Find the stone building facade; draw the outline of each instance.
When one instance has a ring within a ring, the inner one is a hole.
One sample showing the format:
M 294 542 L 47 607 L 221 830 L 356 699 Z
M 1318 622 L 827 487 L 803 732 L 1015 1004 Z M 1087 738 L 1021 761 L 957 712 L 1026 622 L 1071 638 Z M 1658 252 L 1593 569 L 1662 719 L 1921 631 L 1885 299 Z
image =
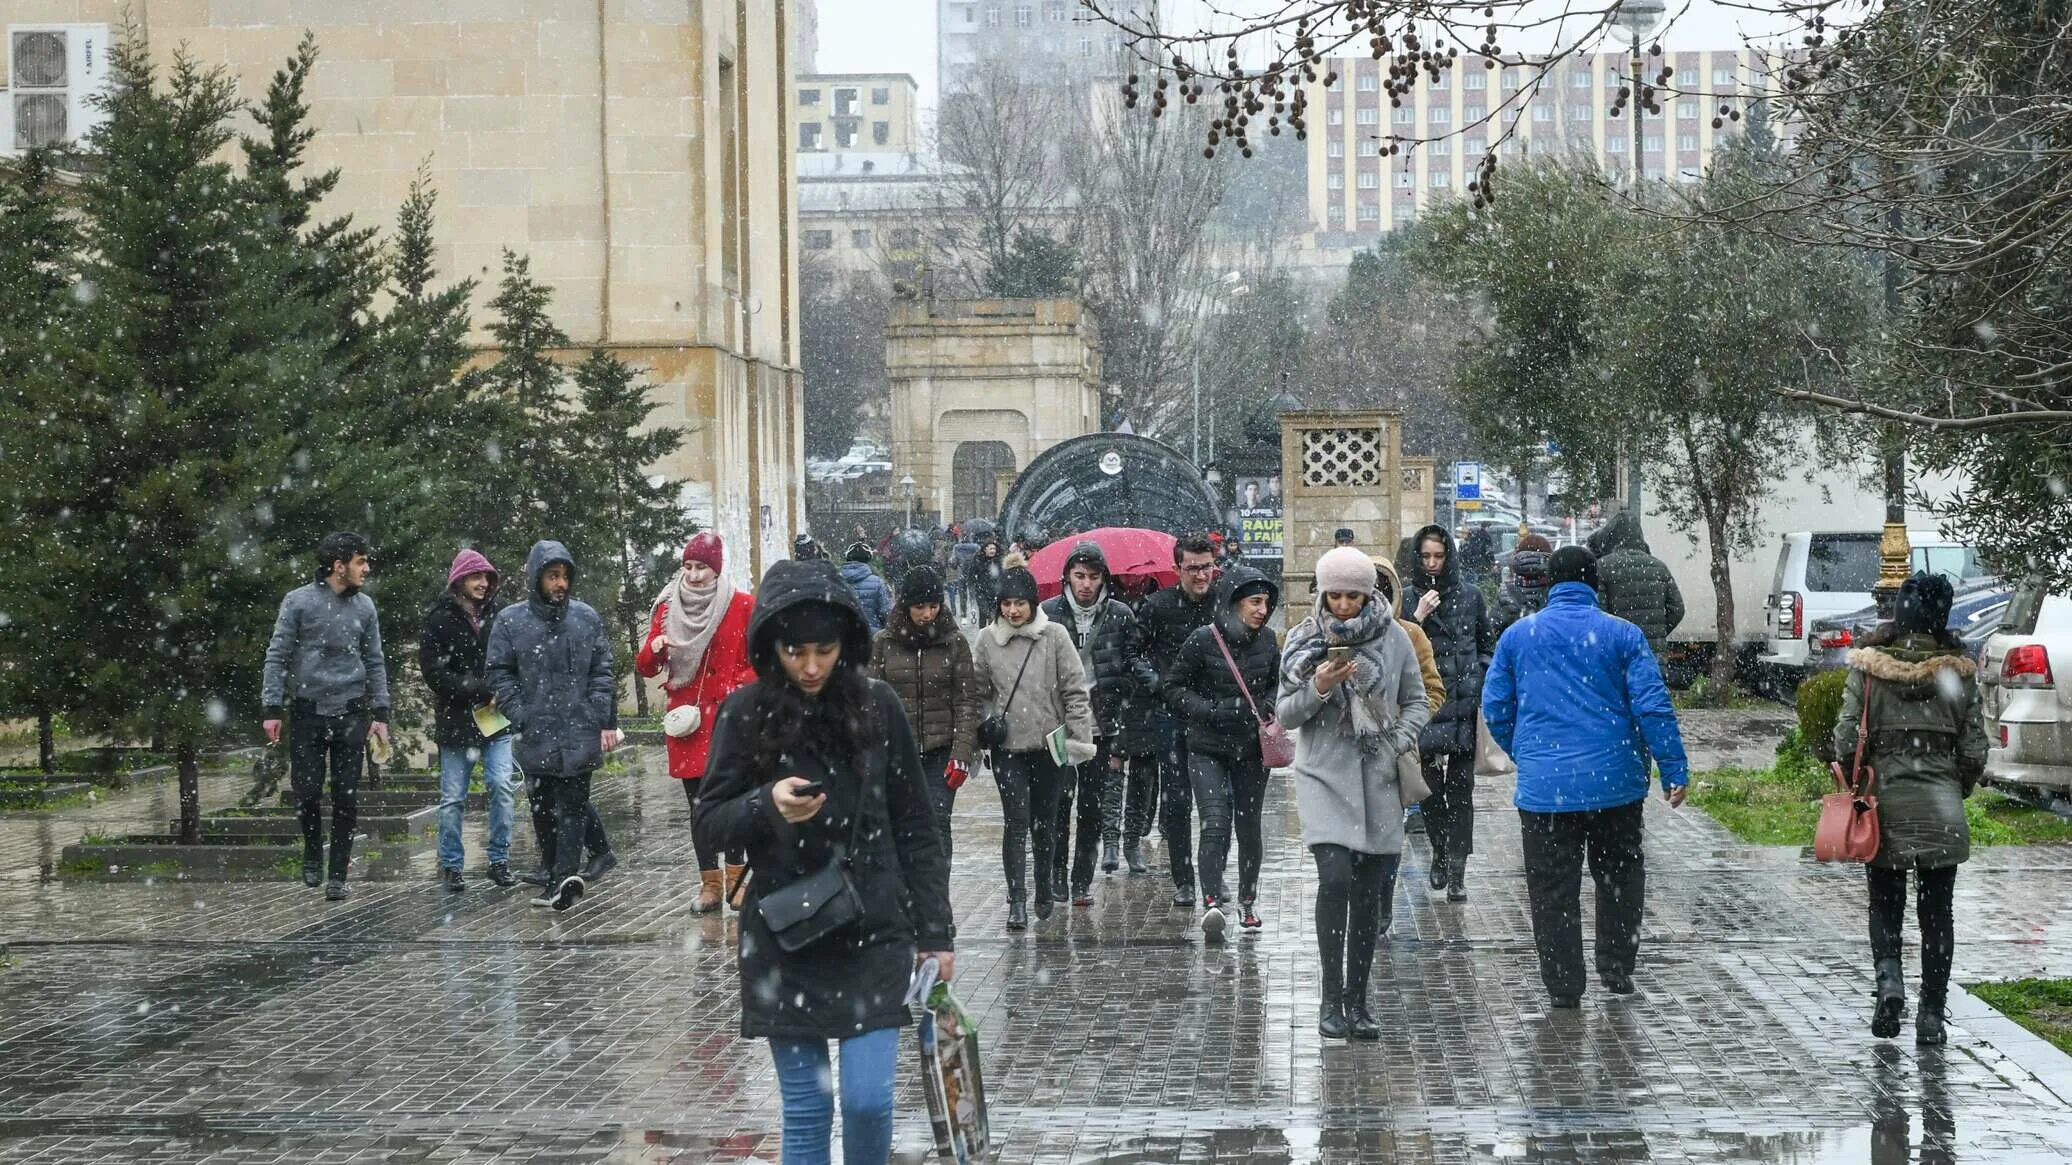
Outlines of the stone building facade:
M 793 155 L 793 0 L 48 0 L 8 0 L 0 24 L 133 22 L 163 62 L 181 47 L 204 64 L 227 66 L 247 99 L 256 98 L 308 29 L 323 54 L 312 80 L 312 169 L 339 167 L 342 178 L 322 213 L 352 213 L 358 222 L 389 225 L 419 164 L 428 161 L 439 196 L 439 267 L 445 278 L 477 278 L 476 340 L 487 345 L 487 309 L 505 247 L 531 256 L 533 274 L 554 289 L 553 315 L 581 352 L 599 344 L 646 369 L 660 406 L 653 420 L 685 427 L 684 448 L 655 471 L 683 480 L 691 515 L 727 536 L 745 573 L 783 556 L 804 518 Z

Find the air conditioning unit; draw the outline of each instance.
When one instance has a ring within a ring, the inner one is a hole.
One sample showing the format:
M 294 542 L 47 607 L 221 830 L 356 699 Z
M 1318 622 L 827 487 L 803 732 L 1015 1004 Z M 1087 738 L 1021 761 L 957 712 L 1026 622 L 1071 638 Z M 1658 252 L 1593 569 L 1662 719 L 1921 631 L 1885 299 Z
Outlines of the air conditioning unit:
M 110 82 L 110 27 L 105 24 L 55 24 L 51 25 L 12 25 L 7 28 L 6 45 L 10 89 L 0 96 L 0 152 L 17 153 L 40 146 L 78 143 L 107 116 L 94 99 Z

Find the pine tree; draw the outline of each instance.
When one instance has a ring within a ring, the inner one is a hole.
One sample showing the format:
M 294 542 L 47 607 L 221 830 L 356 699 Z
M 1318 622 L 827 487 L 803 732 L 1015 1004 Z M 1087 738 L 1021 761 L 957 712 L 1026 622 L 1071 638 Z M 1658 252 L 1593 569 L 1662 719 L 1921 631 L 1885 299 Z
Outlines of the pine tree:
M 539 529 L 541 523 L 567 521 L 571 513 L 554 505 L 564 495 L 563 468 L 555 462 L 562 447 L 557 436 L 571 415 L 565 396 L 566 370 L 553 359 L 552 352 L 570 347 L 570 341 L 548 314 L 553 292 L 531 278 L 528 259 L 506 249 L 503 254 L 503 275 L 490 306 L 496 317 L 490 328 L 499 349 L 499 358 L 481 377 L 485 389 L 495 395 L 514 415 L 510 443 L 501 450 L 506 464 L 502 493 L 509 513 L 506 524 L 518 533 Z M 520 558 L 525 546 L 512 546 Z

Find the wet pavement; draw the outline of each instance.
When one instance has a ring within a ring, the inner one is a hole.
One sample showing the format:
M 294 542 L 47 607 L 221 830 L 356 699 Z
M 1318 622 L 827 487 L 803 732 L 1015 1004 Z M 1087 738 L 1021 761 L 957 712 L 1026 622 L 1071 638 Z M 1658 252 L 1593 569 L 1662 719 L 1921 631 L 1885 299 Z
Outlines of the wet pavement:
M 1697 812 L 1649 808 L 1650 893 L 1638 997 L 1553 1013 L 1537 983 L 1508 789 L 1483 787 L 1470 903 L 1450 906 L 1424 891 L 1422 840 L 1407 857 L 1393 935 L 1379 952 L 1374 1003 L 1385 1034 L 1377 1044 L 1323 1043 L 1316 1034 L 1317 969 L 1307 912 L 1315 881 L 1284 782 L 1271 795 L 1260 935 L 1206 945 L 1160 877 L 1103 876 L 1094 908 L 1061 911 L 1023 936 L 1004 932 L 995 795 L 976 778 L 958 802 L 959 993 L 981 1028 L 999 1159 L 1014 1162 L 1771 1162 L 1800 1164 L 2072 1161 L 2072 1063 L 1960 994 L 1951 1045 L 1939 1052 L 1869 1039 L 1861 875 L 1818 867 L 1798 851 L 1746 847 Z M 41 880 L 35 859 L 107 820 L 160 817 L 165 790 L 146 789 L 45 819 L 0 816 L 0 939 L 17 965 L 0 973 L 0 1162 L 777 1161 L 776 1083 L 763 1045 L 738 1039 L 731 918 L 690 914 L 696 881 L 683 796 L 649 752 L 631 772 L 600 782 L 599 799 L 624 861 L 575 912 L 554 916 L 478 878 L 459 896 L 432 885 L 430 852 L 412 857 L 409 877 L 358 882 L 350 902 L 331 906 L 297 883 L 79 884 Z M 1983 850 L 1959 878 L 1959 982 L 2072 970 L 2072 847 Z M 1712 765 L 1760 757 L 1784 726 L 1779 715 L 1700 713 L 1687 724 Z M 929 1136 L 913 1081 L 902 1079 L 897 1155 L 921 1161 Z M 480 815 L 470 815 L 470 870 L 480 866 Z

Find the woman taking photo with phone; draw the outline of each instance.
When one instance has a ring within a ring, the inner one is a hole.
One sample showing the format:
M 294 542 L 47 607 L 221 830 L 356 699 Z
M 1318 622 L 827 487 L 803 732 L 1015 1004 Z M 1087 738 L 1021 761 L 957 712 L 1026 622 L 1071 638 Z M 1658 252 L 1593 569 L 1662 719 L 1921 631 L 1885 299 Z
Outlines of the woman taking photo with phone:
M 1319 874 L 1315 926 L 1323 968 L 1319 1032 L 1329 1038 L 1379 1039 L 1380 1029 L 1367 1008 L 1368 973 L 1383 917 L 1393 896 L 1396 870 L 1403 844 L 1401 758 L 1415 765 L 1418 736 L 1431 710 L 1414 644 L 1378 591 L 1374 562 L 1354 548 L 1341 546 L 1321 556 L 1314 573 L 1321 602 L 1315 613 L 1290 631 L 1282 659 L 1278 715 L 1283 726 L 1296 732 L 1295 789 L 1304 842 L 1312 852 Z
M 828 1163 L 834 1104 L 829 1041 L 839 1041 L 843 1135 L 847 1165 L 889 1160 L 899 1031 L 910 1019 L 904 1000 L 918 959 L 936 958 L 945 980 L 955 968 L 947 873 L 926 779 L 906 714 L 889 686 L 866 677 L 871 635 L 853 593 L 826 561 L 774 564 L 759 589 L 747 640 L 757 680 L 736 692 L 720 710 L 693 827 L 696 843 L 711 850 L 745 846 L 752 878 L 742 919 L 738 959 L 744 1037 L 769 1039 L 783 1097 L 783 1165 Z

